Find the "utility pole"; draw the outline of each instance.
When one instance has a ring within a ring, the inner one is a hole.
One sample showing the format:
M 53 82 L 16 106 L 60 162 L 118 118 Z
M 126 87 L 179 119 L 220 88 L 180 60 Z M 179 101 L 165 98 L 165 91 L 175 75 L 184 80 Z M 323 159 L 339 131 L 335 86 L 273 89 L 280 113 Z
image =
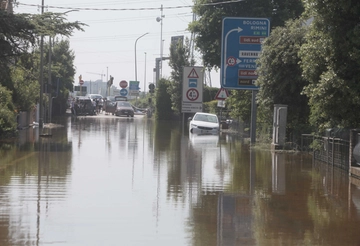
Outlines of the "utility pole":
M 51 36 L 49 36 L 49 52 L 48 63 L 49 61 L 48 68 L 49 68 L 48 75 L 48 82 L 46 86 L 46 92 L 48 95 L 48 114 L 48 119 L 49 119 L 48 123 L 51 123 L 51 115 L 50 117 L 52 104 L 51 96 L 51 92 L 50 88 L 52 88 L 51 69 L 51 61 L 52 63 L 51 57 L 52 51 Z M 50 89 L 50 94 L 49 92 Z
M 39 79 L 40 87 L 39 112 L 39 127 L 43 127 L 43 50 L 44 36 L 42 33 L 40 43 L 40 77 Z M 44 12 L 44 0 L 42 0 L 41 13 L 42 15 Z
M 146 93 L 146 57 L 147 53 L 145 52 L 144 51 L 145 57 L 145 64 L 144 68 L 145 66 L 144 75 L 144 97 Z
M 163 52 L 163 37 L 162 39 L 163 31 L 163 17 L 164 19 L 165 15 L 163 15 L 163 5 L 161 5 L 160 12 L 161 10 L 161 14 L 159 18 L 158 16 L 156 19 L 157 22 L 160 22 L 161 27 L 160 40 L 160 58 L 159 63 L 160 61 L 159 68 L 159 72 L 158 79 L 161 79 L 162 77 L 162 68 Z M 157 64 L 156 65 L 157 67 Z

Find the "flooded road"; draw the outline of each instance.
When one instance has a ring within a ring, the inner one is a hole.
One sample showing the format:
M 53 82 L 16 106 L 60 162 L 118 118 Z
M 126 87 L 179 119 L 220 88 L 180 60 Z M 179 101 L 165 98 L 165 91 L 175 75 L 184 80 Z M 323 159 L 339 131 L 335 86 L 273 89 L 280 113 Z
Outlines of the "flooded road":
M 17 141 L 0 141 L 0 246 L 21 245 L 139 245 L 175 246 L 194 245 L 218 246 L 253 245 L 360 245 L 360 187 L 350 183 L 348 174 L 325 164 L 313 162 L 311 155 L 304 153 L 274 153 L 264 150 L 251 150 L 243 140 L 235 136 L 223 134 L 219 136 L 189 136 L 177 122 L 155 122 L 139 116 L 132 118 L 107 116 L 101 117 L 66 118 L 64 127 L 48 130 L 52 137 L 39 137 L 39 128 L 22 130 Z

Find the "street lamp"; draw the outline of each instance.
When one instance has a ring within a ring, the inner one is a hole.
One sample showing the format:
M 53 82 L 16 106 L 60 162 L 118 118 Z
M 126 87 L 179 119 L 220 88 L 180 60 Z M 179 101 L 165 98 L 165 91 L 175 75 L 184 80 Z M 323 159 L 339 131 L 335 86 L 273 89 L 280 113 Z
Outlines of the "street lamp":
M 159 71 L 160 69 L 160 74 L 159 79 L 163 78 L 162 77 L 162 68 L 163 52 L 163 41 L 162 37 L 163 23 L 163 17 L 164 19 L 165 15 L 163 15 L 163 5 L 161 5 L 161 13 L 160 17 L 157 17 L 156 20 L 158 23 L 159 21 L 161 26 L 160 43 L 160 66 Z
M 137 81 L 137 60 L 136 49 L 137 41 L 142 37 L 150 33 L 148 33 L 148 32 L 144 34 L 137 38 L 135 42 L 135 81 Z
M 145 63 L 144 78 L 144 96 L 146 93 L 146 57 L 147 53 L 145 52 L 144 51 L 145 57 Z
M 40 75 L 39 79 L 40 85 L 40 95 L 39 102 L 40 100 L 39 107 L 39 127 L 43 127 L 43 104 L 42 106 L 43 100 L 43 48 L 44 36 L 45 35 L 41 34 L 40 47 Z M 44 12 L 44 0 L 42 0 L 41 13 L 42 15 Z

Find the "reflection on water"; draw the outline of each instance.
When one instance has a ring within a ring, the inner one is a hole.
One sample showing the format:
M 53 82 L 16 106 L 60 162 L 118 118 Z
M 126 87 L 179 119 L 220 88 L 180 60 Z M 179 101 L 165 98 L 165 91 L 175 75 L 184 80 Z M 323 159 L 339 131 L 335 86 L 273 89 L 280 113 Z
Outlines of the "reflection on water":
M 311 155 L 299 153 L 274 153 L 266 150 L 252 149 L 241 139 L 236 136 L 224 134 L 199 136 L 182 132 L 182 126 L 175 122 L 155 122 L 142 117 L 92 117 L 67 118 L 63 128 L 51 129 L 52 138 L 39 138 L 39 128 L 21 131 L 17 141 L 0 142 L 0 245 L 193 245 L 358 245 L 360 241 L 357 231 L 360 212 L 360 188 L 350 182 L 347 174 L 329 165 L 313 162 Z

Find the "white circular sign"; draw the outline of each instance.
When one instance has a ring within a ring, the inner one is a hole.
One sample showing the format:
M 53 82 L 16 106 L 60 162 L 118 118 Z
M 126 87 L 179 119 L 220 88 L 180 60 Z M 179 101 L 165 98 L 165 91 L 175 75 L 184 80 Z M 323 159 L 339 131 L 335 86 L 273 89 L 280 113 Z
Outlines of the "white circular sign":
M 126 88 L 128 86 L 128 82 L 124 80 L 122 80 L 121 82 L 120 80 L 119 86 L 122 88 Z
M 189 89 L 186 94 L 186 97 L 191 101 L 195 101 L 197 100 L 199 96 L 199 92 L 195 89 Z

